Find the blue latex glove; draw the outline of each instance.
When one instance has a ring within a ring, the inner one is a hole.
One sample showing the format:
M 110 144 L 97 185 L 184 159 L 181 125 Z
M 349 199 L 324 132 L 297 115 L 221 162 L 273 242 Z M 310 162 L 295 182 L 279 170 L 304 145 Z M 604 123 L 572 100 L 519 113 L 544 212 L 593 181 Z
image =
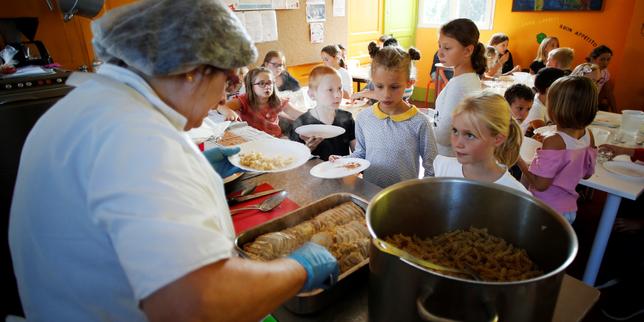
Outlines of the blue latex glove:
M 287 257 L 294 259 L 304 267 L 307 273 L 307 279 L 301 291 L 310 291 L 319 288 L 327 288 L 336 283 L 339 273 L 339 268 L 337 261 L 329 251 L 322 246 L 312 242 L 308 242 Z
M 235 173 L 243 171 L 230 163 L 226 157 L 236 154 L 240 151 L 240 147 L 215 147 L 202 152 L 211 165 L 216 172 L 223 178 L 225 178 Z

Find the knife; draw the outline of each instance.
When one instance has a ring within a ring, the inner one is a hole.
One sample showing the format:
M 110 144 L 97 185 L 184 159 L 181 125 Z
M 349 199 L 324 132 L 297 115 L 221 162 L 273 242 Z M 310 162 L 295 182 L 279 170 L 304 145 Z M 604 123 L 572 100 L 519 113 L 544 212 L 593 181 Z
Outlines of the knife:
M 283 189 L 270 189 L 270 190 L 259 192 L 252 194 L 240 197 L 233 197 L 228 199 L 228 202 L 237 203 L 253 199 L 272 194 L 274 193 L 283 191 Z

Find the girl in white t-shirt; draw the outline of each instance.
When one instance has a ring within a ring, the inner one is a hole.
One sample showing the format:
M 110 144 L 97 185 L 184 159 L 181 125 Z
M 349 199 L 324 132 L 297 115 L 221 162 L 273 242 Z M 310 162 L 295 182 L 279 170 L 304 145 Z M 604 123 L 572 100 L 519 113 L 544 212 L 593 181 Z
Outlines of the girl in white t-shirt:
M 341 49 L 336 45 L 329 45 L 321 48 L 321 58 L 324 64 L 337 70 L 340 75 L 342 83 L 343 98 L 350 99 L 353 92 L 353 82 L 352 78 L 347 69 L 343 58 Z
M 479 41 L 479 31 L 475 23 L 468 19 L 460 18 L 451 21 L 441 27 L 438 40 L 439 44 L 438 57 L 445 65 L 453 67 L 454 75 L 437 97 L 435 102 L 436 110 L 434 117 L 435 134 L 437 142 L 438 153 L 445 156 L 454 156 L 453 150 L 450 144 L 451 122 L 452 113 L 465 96 L 481 90 L 480 76 L 484 73 L 486 68 L 485 47 Z
M 507 101 L 500 95 L 488 92 L 483 92 L 467 98 L 453 111 L 452 128 L 450 141 L 456 157 L 436 156 L 433 164 L 436 177 L 460 177 L 478 181 L 494 183 L 510 187 L 522 192 L 530 194 L 527 189 L 508 172 L 509 167 L 515 164 L 518 159 L 522 138 L 521 130 L 517 122 L 512 118 Z

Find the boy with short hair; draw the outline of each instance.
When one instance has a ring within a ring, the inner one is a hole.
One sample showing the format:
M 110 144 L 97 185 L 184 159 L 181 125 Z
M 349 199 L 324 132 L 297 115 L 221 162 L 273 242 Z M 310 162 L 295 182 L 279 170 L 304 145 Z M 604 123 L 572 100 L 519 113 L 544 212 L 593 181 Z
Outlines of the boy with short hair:
M 562 47 L 564 48 L 556 48 L 549 52 L 548 57 L 546 64 L 546 67 L 554 67 L 562 70 L 565 72 L 565 76 L 569 75 L 572 71 L 572 64 L 574 57 L 574 50 L 571 48 Z
M 527 86 L 523 84 L 514 84 L 505 91 L 504 96 L 506 100 L 510 105 L 512 117 L 520 124 L 527 118 L 529 111 L 532 106 L 534 99 L 534 92 Z

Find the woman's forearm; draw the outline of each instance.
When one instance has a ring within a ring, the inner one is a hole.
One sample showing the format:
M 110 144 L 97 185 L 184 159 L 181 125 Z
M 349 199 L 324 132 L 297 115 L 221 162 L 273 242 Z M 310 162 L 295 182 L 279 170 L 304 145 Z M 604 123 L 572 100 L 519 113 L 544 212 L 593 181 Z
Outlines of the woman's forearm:
M 306 270 L 293 259 L 280 259 L 269 262 L 262 262 L 236 258 L 230 258 L 200 268 L 160 289 L 142 301 L 141 306 L 150 321 L 258 321 L 294 295 L 302 288 L 306 280 Z

